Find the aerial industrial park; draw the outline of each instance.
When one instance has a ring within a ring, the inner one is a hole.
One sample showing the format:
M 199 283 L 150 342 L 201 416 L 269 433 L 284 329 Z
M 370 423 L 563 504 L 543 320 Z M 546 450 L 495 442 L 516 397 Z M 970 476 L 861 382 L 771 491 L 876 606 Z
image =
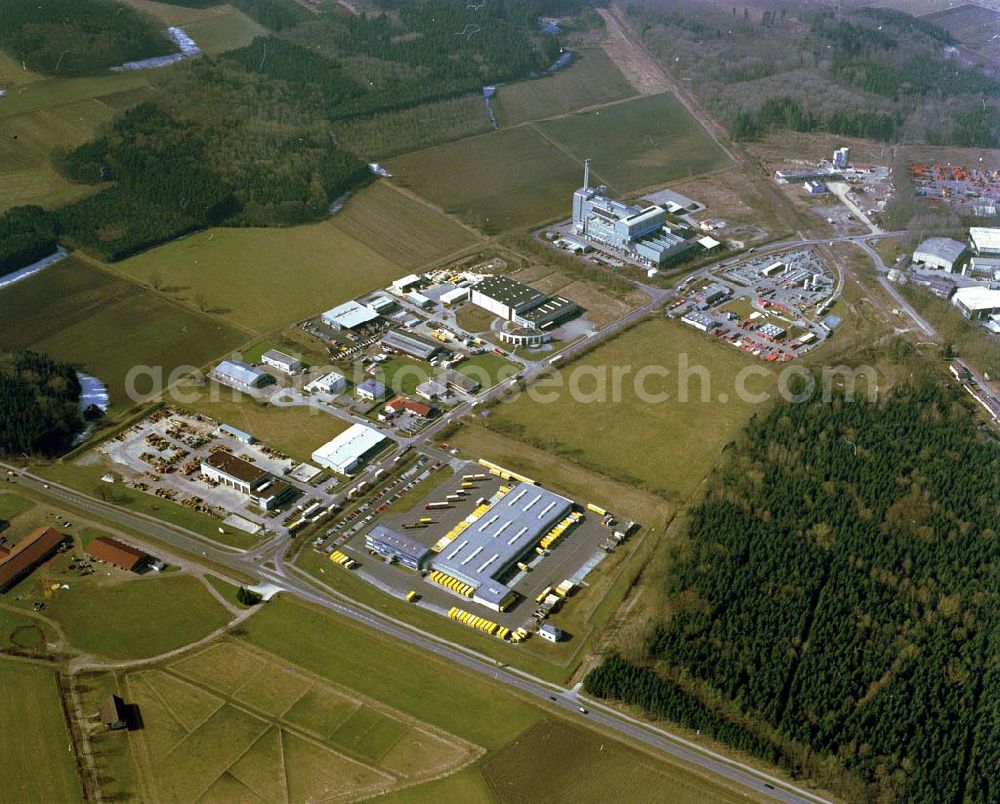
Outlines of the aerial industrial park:
M 469 802 L 782 802 L 997 801 L 995 546 L 1000 415 L 1000 91 L 995 54 L 1000 11 L 932 2 L 601 3 L 272 0 L 8 0 L 0 17 L 0 364 L 0 787 L 13 802 Z

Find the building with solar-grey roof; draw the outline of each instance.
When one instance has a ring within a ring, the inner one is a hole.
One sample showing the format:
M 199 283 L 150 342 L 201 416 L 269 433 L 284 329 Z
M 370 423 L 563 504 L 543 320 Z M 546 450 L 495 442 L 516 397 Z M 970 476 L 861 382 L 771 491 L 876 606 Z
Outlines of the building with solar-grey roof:
M 436 343 L 427 339 L 414 334 L 406 333 L 396 329 L 390 329 L 383 337 L 381 343 L 384 350 L 389 350 L 411 356 L 421 360 L 429 360 L 441 351 L 442 347 L 440 343 Z
M 932 237 L 923 241 L 913 253 L 913 262 L 920 263 L 926 266 L 953 272 L 958 268 L 960 262 L 966 251 L 965 245 L 958 241 L 944 237 Z
M 223 360 L 215 369 L 213 373 L 214 378 L 224 384 L 234 387 L 257 388 L 274 382 L 275 378 L 268 373 L 239 360 Z
M 374 551 L 385 558 L 395 561 L 408 568 L 417 571 L 421 569 L 424 561 L 430 552 L 429 547 L 410 537 L 384 525 L 378 524 L 365 537 L 366 548 Z
M 527 483 L 513 485 L 505 494 L 502 490 L 490 500 L 489 509 L 464 529 L 431 560 L 431 568 L 474 588 L 473 601 L 499 611 L 512 594 L 512 590 L 499 580 L 528 552 L 536 547 L 544 536 L 572 512 L 572 501 L 547 489 Z

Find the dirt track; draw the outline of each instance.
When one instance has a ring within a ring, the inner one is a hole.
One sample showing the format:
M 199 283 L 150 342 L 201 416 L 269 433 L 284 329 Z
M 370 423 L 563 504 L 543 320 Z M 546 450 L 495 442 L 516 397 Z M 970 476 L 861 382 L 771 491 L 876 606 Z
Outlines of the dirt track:
M 671 83 L 662 67 L 640 43 L 636 42 L 611 8 L 599 8 L 598 11 L 604 19 L 607 27 L 607 37 L 600 44 L 610 59 L 615 63 L 639 93 L 649 95 L 662 93 L 671 89 Z

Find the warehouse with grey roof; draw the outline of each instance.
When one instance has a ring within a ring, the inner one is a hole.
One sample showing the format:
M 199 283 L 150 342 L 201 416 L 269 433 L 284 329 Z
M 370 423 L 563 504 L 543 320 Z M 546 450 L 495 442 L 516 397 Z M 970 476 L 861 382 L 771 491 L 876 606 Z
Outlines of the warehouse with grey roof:
M 966 249 L 964 243 L 945 237 L 932 237 L 923 241 L 913 253 L 913 261 L 930 267 L 953 272 L 957 269 Z
M 536 547 L 544 536 L 572 511 L 572 501 L 537 485 L 518 483 L 505 493 L 502 488 L 490 501 L 489 508 L 464 529 L 431 560 L 431 568 L 473 587 L 473 601 L 499 611 L 513 591 L 498 580 L 528 552 Z

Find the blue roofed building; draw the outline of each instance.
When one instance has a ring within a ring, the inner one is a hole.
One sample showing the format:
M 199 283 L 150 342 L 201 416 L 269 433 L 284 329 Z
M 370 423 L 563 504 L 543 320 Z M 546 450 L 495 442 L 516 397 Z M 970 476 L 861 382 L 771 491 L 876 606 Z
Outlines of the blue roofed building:
M 233 387 L 258 388 L 274 382 L 275 378 L 268 373 L 239 360 L 225 360 L 218 364 L 213 373 L 214 378 L 222 383 Z

